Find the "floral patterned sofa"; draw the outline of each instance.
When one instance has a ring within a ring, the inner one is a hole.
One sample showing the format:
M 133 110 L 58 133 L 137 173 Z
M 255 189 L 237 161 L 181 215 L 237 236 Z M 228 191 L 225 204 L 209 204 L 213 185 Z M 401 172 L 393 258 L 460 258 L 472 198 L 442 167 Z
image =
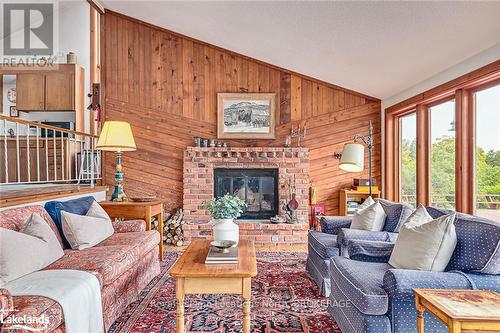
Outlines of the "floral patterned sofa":
M 160 272 L 158 245 L 160 238 L 157 230 L 145 231 L 145 223 L 141 220 L 131 220 L 119 222 L 113 222 L 115 233 L 110 237 L 94 247 L 82 250 L 66 249 L 63 257 L 45 268 L 46 270 L 57 269 L 69 269 L 89 271 L 97 277 L 101 286 L 104 326 L 107 331 L 113 323 L 129 304 L 136 300 L 140 291 Z M 38 317 L 44 315 L 49 318 L 49 328 L 44 332 L 65 332 L 64 318 L 61 306 L 53 300 L 43 297 L 28 296 L 12 297 L 7 290 L 0 288 L 0 308 L 3 313 L 4 317 L 29 315 Z M 41 215 L 56 234 L 62 246 L 62 241 L 54 222 L 42 206 L 35 205 L 19 208 L 14 208 L 0 212 L 0 227 L 18 231 L 25 225 L 29 217 L 35 212 Z M 10 332 L 8 323 L 1 327 L 0 332 Z

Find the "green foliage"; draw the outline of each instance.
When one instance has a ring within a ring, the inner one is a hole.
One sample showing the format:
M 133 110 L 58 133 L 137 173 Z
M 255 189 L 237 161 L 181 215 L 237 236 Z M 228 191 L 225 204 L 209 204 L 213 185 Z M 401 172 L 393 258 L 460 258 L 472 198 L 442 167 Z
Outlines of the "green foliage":
M 454 208 L 455 178 L 455 138 L 450 136 L 444 136 L 439 138 L 432 144 L 431 151 L 431 173 L 432 201 L 442 207 Z M 478 208 L 488 208 L 487 201 L 492 199 L 489 195 L 500 195 L 500 151 L 490 151 L 486 152 L 479 146 L 476 150 L 476 176 L 477 188 L 476 192 Z M 416 191 L 416 144 L 415 140 L 411 141 L 403 140 L 401 148 L 401 171 L 402 193 L 403 197 L 408 196 L 410 202 L 413 202 Z
M 213 219 L 233 219 L 239 217 L 243 213 L 243 209 L 247 206 L 243 200 L 228 193 L 223 196 L 213 200 L 209 203 L 207 208 L 211 214 Z

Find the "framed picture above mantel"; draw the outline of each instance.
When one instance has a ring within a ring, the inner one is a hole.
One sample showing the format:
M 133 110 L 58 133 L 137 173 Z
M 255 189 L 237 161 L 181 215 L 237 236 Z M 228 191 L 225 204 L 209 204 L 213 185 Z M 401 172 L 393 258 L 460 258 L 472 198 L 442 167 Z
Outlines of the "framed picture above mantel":
M 217 137 L 223 139 L 275 139 L 275 116 L 276 102 L 274 93 L 218 93 Z

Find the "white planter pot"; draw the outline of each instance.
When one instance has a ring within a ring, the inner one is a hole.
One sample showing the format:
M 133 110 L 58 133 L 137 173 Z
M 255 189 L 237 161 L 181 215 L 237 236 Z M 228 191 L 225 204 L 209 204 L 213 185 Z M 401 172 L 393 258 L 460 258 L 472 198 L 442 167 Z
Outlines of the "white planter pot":
M 213 237 L 215 241 L 230 240 L 234 241 L 238 243 L 239 239 L 239 226 L 235 223 L 234 223 L 233 219 L 212 219 L 213 227 Z

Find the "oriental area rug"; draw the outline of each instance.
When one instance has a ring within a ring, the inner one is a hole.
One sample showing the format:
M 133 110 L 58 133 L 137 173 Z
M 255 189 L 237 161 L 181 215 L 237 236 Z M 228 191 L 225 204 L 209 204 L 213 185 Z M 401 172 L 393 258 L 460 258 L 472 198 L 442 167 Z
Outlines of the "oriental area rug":
M 326 311 L 328 299 L 320 295 L 318 289 L 305 270 L 306 253 L 298 252 L 257 252 L 258 276 L 252 279 L 252 333 L 342 333 L 333 319 Z M 161 273 L 142 291 L 138 301 L 132 303 L 110 329 L 107 333 L 151 333 L 176 332 L 175 323 L 175 281 L 169 274 L 170 269 L 180 254 L 167 252 L 161 267 Z M 186 332 L 198 333 L 205 332 L 227 333 L 242 332 L 242 300 L 240 296 L 222 295 L 187 295 L 185 301 L 185 326 Z

